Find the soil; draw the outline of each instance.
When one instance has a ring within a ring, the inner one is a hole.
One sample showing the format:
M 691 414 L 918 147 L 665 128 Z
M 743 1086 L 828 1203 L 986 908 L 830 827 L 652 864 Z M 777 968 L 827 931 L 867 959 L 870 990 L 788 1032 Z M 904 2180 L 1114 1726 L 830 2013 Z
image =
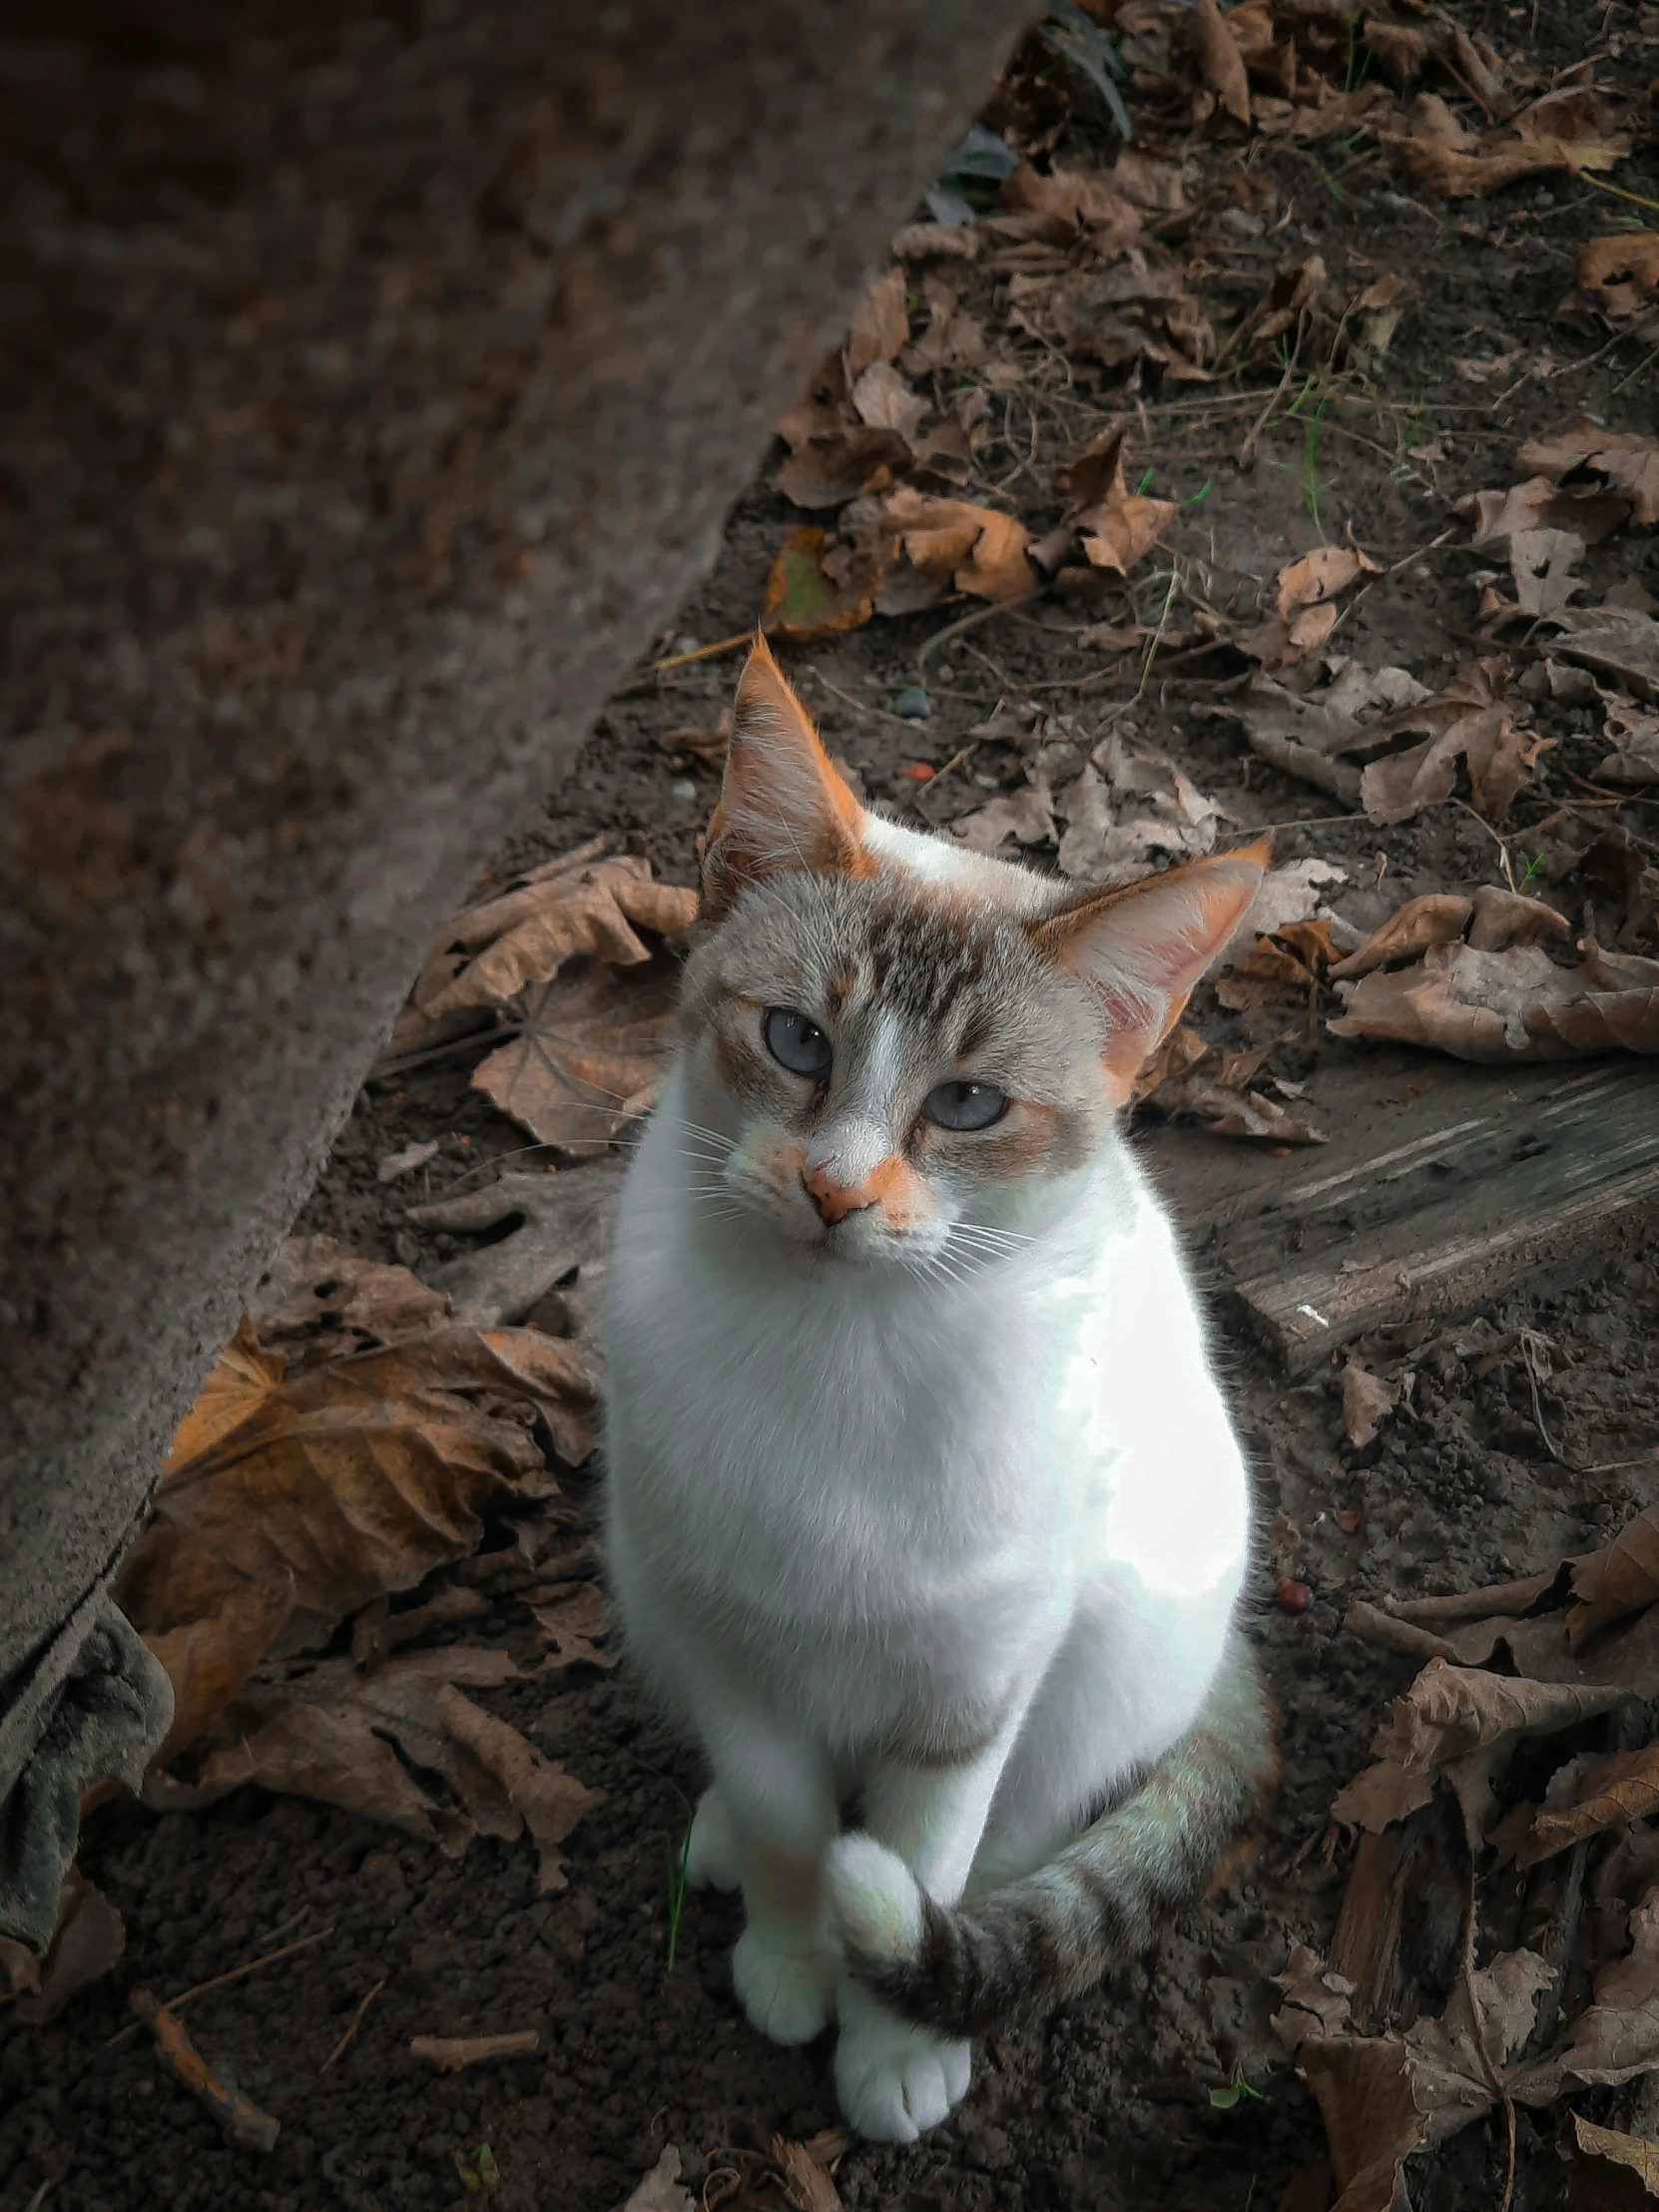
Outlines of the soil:
M 90 1818 L 80 1862 L 126 1918 L 123 1961 L 44 2029 L 0 2022 L 0 2207 L 105 2212 L 151 2207 L 373 2212 L 471 2201 L 455 2159 L 491 2145 L 501 2212 L 611 2212 L 672 2141 L 695 2194 L 727 2148 L 809 2135 L 836 2119 L 826 2047 L 778 2051 L 746 2027 L 727 1982 L 735 1911 L 725 1900 L 689 1897 L 669 1963 L 669 1869 L 702 1777 L 698 1758 L 659 1724 L 623 1665 L 480 1695 L 606 1798 L 569 1840 L 569 1888 L 538 1898 L 531 1847 L 480 1839 L 462 1863 L 340 1812 L 248 1789 L 205 1813 L 156 1815 L 126 1801 Z M 835 2177 L 846 2205 L 909 2212 L 1122 2207 L 1264 2212 L 1324 2146 L 1320 2116 L 1267 2025 L 1290 1944 L 1327 1945 L 1351 1860 L 1327 1813 L 1409 1667 L 1341 1631 L 1350 1598 L 1453 1589 L 1541 1568 L 1593 1544 L 1655 1494 L 1659 1421 L 1649 1362 L 1659 1334 L 1659 1234 L 1647 1234 L 1589 1281 L 1518 1288 L 1485 1308 L 1488 1344 L 1536 1331 L 1553 1372 L 1535 1396 L 1523 1362 L 1479 1366 L 1452 1328 L 1422 1324 L 1360 1348 L 1369 1365 L 1416 1378 L 1406 1406 L 1364 1451 L 1343 1440 L 1334 1368 L 1295 1387 L 1248 1342 L 1221 1340 L 1259 1487 L 1260 1518 L 1314 1594 L 1300 1615 L 1275 1604 L 1268 1535 L 1251 1626 L 1283 1712 L 1284 1785 L 1255 1857 L 1166 1936 L 1127 1982 L 984 2047 L 967 2104 L 913 2151 L 854 2145 Z M 1575 178 L 1455 203 L 1410 195 L 1366 142 L 1305 150 L 1259 141 L 1248 168 L 1250 203 L 1273 233 L 1256 266 L 1317 251 L 1331 269 L 1398 270 L 1418 288 L 1382 368 L 1319 417 L 1266 430 L 1253 473 L 1232 458 L 1275 378 L 1146 392 L 1134 455 L 1167 496 L 1193 500 L 1171 543 L 1208 569 L 1213 605 L 1248 622 L 1286 559 L 1350 531 L 1384 571 L 1337 633 L 1344 650 L 1437 684 L 1482 649 L 1456 497 L 1508 482 L 1519 438 L 1585 413 L 1613 428 L 1652 429 L 1652 361 L 1637 342 L 1599 344 L 1555 320 L 1578 243 L 1630 211 Z M 1131 696 L 1076 639 L 1077 614 L 1045 605 L 984 620 L 928 660 L 926 721 L 895 715 L 921 645 L 959 610 L 884 621 L 786 658 L 829 738 L 873 797 L 941 823 L 1014 780 L 1017 758 L 990 744 L 925 787 L 896 775 L 902 763 L 950 764 L 1000 698 L 1040 700 L 1084 717 Z M 1351 870 L 1337 910 L 1367 928 L 1409 894 L 1496 879 L 1494 832 L 1457 805 L 1383 831 L 1255 761 L 1212 707 L 1228 670 L 1159 671 L 1127 712 L 1245 827 L 1276 825 L 1280 859 L 1318 854 Z M 526 1144 L 449 1059 L 366 1087 L 299 1225 L 422 1269 L 456 1244 L 412 1228 L 407 1212 Z M 717 658 L 623 690 L 549 812 L 528 814 L 489 875 L 611 830 L 688 882 L 713 781 L 668 733 L 715 725 L 734 667 Z M 179 1991 L 318 1930 L 326 1938 L 192 2005 L 191 2030 L 225 2076 L 282 2122 L 274 2153 L 237 2152 L 127 2025 L 132 1990 Z M 1052 461 L 1112 410 L 1109 379 L 1064 361 L 1014 394 L 978 466 L 1041 532 Z M 1586 710 L 1542 700 L 1535 718 L 1559 743 L 1507 832 L 1562 902 L 1600 894 L 1570 872 L 1597 817 L 1556 814 L 1600 755 Z M 666 653 L 750 626 L 773 552 L 800 516 L 761 476 L 733 511 L 717 567 L 660 643 Z M 1417 2212 L 1499 2201 L 1502 2122 L 1488 2121 L 1412 2167 Z M 1544 74 L 1584 58 L 1580 10 L 1463 6 L 1457 19 L 1509 48 L 1533 21 L 1532 62 Z M 1617 4 L 1593 18 L 1598 76 L 1634 94 L 1659 67 L 1659 17 Z M 409 2037 L 537 2028 L 538 2051 L 451 2077 L 408 2054 Z M 1517 2115 L 1516 2212 L 1568 2202 L 1552 2113 Z M 1586 603 L 1633 577 L 1659 596 L 1659 536 L 1623 532 L 1588 553 Z M 1659 2088 L 1581 2097 L 1586 2116 L 1659 2135 Z M 419 1174 L 381 1185 L 380 1158 L 434 1136 L 440 1152 Z M 467 1639 L 510 1644 L 523 1625 L 508 1600 Z M 1626 190 L 1659 194 L 1652 146 L 1616 173 Z M 1455 362 L 1520 354 L 1494 387 L 1468 381 Z M 348 2049 L 321 2070 L 364 1996 L 379 1986 Z M 1651 804 L 1620 816 L 1642 836 L 1659 835 Z M 1237 176 L 1237 154 L 1210 147 L 1207 170 Z M 1211 2093 L 1242 2077 L 1254 2092 L 1218 2107 Z

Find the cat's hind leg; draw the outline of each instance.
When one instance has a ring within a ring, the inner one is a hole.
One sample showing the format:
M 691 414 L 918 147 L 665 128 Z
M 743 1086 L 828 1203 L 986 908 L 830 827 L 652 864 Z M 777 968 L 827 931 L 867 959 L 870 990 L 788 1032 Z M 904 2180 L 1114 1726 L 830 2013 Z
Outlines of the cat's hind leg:
M 686 1846 L 685 1877 L 688 1887 L 729 1892 L 741 1887 L 743 1873 L 738 1836 L 729 1805 L 718 1782 L 707 1787 L 697 1805 Z

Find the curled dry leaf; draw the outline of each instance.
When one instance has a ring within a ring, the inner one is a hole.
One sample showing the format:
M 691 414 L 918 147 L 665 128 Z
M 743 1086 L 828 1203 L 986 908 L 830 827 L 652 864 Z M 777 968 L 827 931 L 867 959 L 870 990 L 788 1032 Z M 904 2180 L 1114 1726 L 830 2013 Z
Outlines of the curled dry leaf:
M 417 984 L 413 1003 L 430 1020 L 464 1009 L 511 1006 L 528 987 L 552 982 L 567 962 L 581 956 L 619 968 L 651 962 L 656 949 L 638 934 L 642 928 L 664 938 L 682 938 L 697 916 L 696 892 L 654 881 L 650 862 L 634 855 L 615 855 L 571 866 L 571 855 L 525 874 L 507 892 L 464 911 L 445 934 L 437 951 L 453 959 L 452 973 L 440 984 L 432 960 Z
M 1224 110 L 1240 123 L 1248 126 L 1253 118 L 1247 71 L 1230 20 L 1222 15 L 1214 0 L 1196 0 L 1192 10 L 1192 34 L 1203 79 Z
M 39 1958 L 24 1944 L 0 1937 L 0 2004 L 15 1996 L 15 2019 L 27 2025 L 44 2025 L 56 2019 L 76 1993 L 109 1973 L 124 1955 L 126 1935 L 124 1919 L 99 1888 L 72 1866 L 60 1890 L 54 1934 L 43 1957 Z
M 1659 784 L 1659 714 L 1640 712 L 1630 701 L 1616 700 L 1608 706 L 1603 735 L 1616 749 L 1602 760 L 1593 773 L 1597 778 L 1642 785 Z
M 1359 978 L 1395 960 L 1416 958 L 1431 947 L 1461 939 L 1473 909 L 1472 899 L 1449 893 L 1431 893 L 1408 900 L 1356 950 L 1335 964 L 1330 971 L 1333 979 Z
M 909 333 L 905 276 L 903 270 L 893 265 L 872 278 L 852 311 L 843 350 L 847 380 L 852 383 L 869 366 L 890 362 L 907 342 Z
M 1410 1772 L 1427 1772 L 1472 1751 L 1518 1742 L 1522 1737 L 1556 1732 L 1612 1708 L 1625 1694 L 1616 1688 L 1536 1682 L 1502 1676 L 1436 1659 L 1429 1661 L 1406 1692 L 1392 1701 L 1388 1717 L 1378 1730 L 1372 1747 L 1377 1757 L 1393 1760 Z
M 1601 102 L 1590 89 L 1573 86 L 1544 96 L 1501 127 L 1476 133 L 1465 130 L 1435 96 L 1421 94 L 1413 105 L 1409 133 L 1385 134 L 1396 158 L 1416 183 L 1447 197 L 1467 197 L 1498 189 L 1519 179 L 1555 171 L 1604 172 L 1631 152 L 1631 136 L 1614 128 Z
M 449 1684 L 440 1684 L 435 1701 L 436 1715 L 455 1744 L 469 1751 L 502 1788 L 539 1853 L 538 1893 L 547 1894 L 568 1887 L 564 1857 L 558 1848 L 589 1809 L 602 1802 L 602 1793 L 590 1791 L 555 1762 L 544 1757 L 510 1724 L 483 1710 Z
M 1573 1603 L 1567 1614 L 1567 1634 L 1575 1652 L 1594 1635 L 1630 1614 L 1659 1601 L 1659 1506 L 1649 1506 L 1635 1515 L 1610 1542 L 1575 1563 L 1572 1576 Z
M 874 570 L 867 560 L 858 564 L 860 573 L 844 584 L 828 573 L 824 561 L 833 542 L 826 531 L 811 527 L 792 530 L 775 558 L 766 583 L 762 624 L 768 635 L 799 643 L 817 642 L 860 626 L 874 611 Z
M 1659 1743 L 1651 1743 L 1639 1749 L 1588 1759 L 1577 1776 L 1577 1795 L 1571 1803 L 1538 1811 L 1517 1851 L 1514 1863 L 1522 1870 L 1608 1828 L 1653 1818 L 1659 1811 Z
M 1578 967 L 1562 968 L 1536 943 L 1485 952 L 1463 942 L 1441 943 L 1410 968 L 1371 973 L 1336 986 L 1345 999 L 1345 1013 L 1328 1023 L 1332 1035 L 1419 1044 L 1467 1060 L 1492 1063 L 1584 1057 L 1617 1050 L 1659 1054 L 1659 961 L 1605 953 L 1591 941 Z
M 1159 751 L 1134 748 L 1116 731 L 1096 745 L 1058 802 L 1069 826 L 1060 840 L 1058 858 L 1062 872 L 1075 879 L 1110 885 L 1137 880 L 1159 862 L 1206 854 L 1215 848 L 1223 816 L 1220 806 L 1197 789 L 1182 769 Z
M 547 1672 L 582 1664 L 608 1670 L 617 1664 L 617 1654 L 598 1648 L 594 1639 L 609 1635 L 611 1623 L 604 1591 L 597 1584 L 585 1583 L 565 1591 L 549 1592 L 542 1603 L 531 1592 L 531 1611 L 548 1656 L 540 1671 Z
M 1581 2151 L 1610 2161 L 1635 2173 L 1649 2196 L 1659 2197 L 1659 2143 L 1600 2126 L 1575 2113 L 1573 2120 L 1576 2144 Z
M 1030 534 L 1012 515 L 963 501 L 935 498 L 904 486 L 889 498 L 881 519 L 881 529 L 914 573 L 932 587 L 935 598 L 944 596 L 952 589 L 1003 603 L 1030 595 L 1037 581 L 1026 555 Z
M 1052 793 L 1045 781 L 1034 779 L 1009 794 L 1000 796 L 950 824 L 951 834 L 970 849 L 996 855 L 1011 842 L 1021 846 L 1052 840 L 1056 834 Z

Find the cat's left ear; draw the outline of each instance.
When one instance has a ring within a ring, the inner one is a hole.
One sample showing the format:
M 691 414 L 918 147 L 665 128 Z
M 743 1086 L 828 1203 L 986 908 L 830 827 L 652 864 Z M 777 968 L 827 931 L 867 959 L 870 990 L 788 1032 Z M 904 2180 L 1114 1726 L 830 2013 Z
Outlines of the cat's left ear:
M 1114 1105 L 1126 1103 L 1138 1070 L 1174 1026 L 1199 979 L 1242 923 L 1271 859 L 1271 840 L 1265 837 L 1233 852 L 1199 859 L 1127 887 L 1093 894 L 1058 914 L 1027 926 L 1039 955 L 1086 982 L 1102 1001 L 1111 1024 L 1103 1061 Z
M 863 809 L 825 751 L 811 719 L 784 676 L 764 638 L 758 637 L 740 680 L 721 797 L 709 829 L 703 864 L 703 913 L 719 919 L 746 886 L 789 871 L 864 875 L 874 870 L 862 844 Z

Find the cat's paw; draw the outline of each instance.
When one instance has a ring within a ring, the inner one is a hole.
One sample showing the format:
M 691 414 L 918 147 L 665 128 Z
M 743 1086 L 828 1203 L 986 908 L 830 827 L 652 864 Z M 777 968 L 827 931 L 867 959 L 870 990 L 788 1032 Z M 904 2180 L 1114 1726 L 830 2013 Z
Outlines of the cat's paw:
M 971 2047 L 967 2041 L 950 2039 L 901 2019 L 856 1982 L 843 1978 L 838 1995 L 840 2030 L 834 2064 L 836 2090 L 843 2116 L 859 2134 L 874 2140 L 908 2144 L 942 2121 L 966 2093 L 971 2075 Z
M 793 1934 L 785 1937 L 763 1927 L 750 1926 L 734 1947 L 732 1964 L 734 1988 L 752 2025 L 775 2042 L 791 2046 L 811 2041 L 829 2024 L 833 2010 L 834 1966 L 831 1958 L 820 1945 L 807 1946 L 805 1939 Z
M 686 1851 L 685 1875 L 688 1887 L 733 1891 L 741 1885 L 741 1872 L 737 1835 L 725 1797 L 717 1784 L 705 1790 L 694 1815 Z

